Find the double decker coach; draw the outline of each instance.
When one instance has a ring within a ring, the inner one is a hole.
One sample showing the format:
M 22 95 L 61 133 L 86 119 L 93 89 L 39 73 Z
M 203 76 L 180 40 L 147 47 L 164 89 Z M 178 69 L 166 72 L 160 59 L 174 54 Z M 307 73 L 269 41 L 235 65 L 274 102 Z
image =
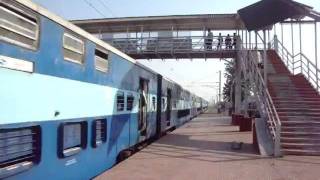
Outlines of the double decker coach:
M 119 154 L 125 150 L 132 150 L 140 143 L 159 137 L 168 129 L 161 124 L 168 126 L 178 126 L 179 116 L 171 115 L 173 99 L 179 100 L 181 94 L 175 92 L 176 85 L 172 85 L 172 91 L 167 90 L 167 95 L 162 94 L 163 90 L 159 83 L 163 79 L 161 75 L 142 65 L 123 53 L 72 24 L 49 12 L 43 8 L 27 0 L 0 0 L 0 7 L 1 20 L 0 29 L 0 80 L 1 84 L 0 93 L 1 110 L 0 117 L 0 179 L 77 179 L 89 179 L 112 167 L 117 161 Z M 165 106 L 166 113 L 162 112 Z

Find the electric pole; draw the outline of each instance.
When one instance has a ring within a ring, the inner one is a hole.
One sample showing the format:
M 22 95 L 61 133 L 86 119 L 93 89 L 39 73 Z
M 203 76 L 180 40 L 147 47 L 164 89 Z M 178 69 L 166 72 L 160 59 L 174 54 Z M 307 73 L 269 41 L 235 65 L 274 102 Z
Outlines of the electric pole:
M 219 72 L 219 102 L 221 102 L 221 69 Z

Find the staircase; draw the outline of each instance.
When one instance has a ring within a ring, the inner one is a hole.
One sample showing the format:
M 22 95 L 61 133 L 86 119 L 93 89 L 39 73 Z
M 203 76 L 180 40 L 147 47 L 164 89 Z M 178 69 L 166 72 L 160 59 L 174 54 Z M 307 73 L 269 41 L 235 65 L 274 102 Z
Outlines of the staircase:
M 318 93 L 302 74 L 292 75 L 280 58 L 274 50 L 268 50 L 268 88 L 282 124 L 281 131 L 281 150 L 283 155 L 320 155 L 320 96 Z

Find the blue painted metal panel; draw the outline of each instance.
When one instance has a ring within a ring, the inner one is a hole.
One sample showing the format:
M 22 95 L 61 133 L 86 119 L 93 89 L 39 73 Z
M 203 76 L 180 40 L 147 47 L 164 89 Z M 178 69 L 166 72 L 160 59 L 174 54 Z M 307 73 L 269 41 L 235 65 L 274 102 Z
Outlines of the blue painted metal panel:
M 26 180 L 41 179 L 45 177 L 49 180 L 64 179 L 80 179 L 87 180 L 97 175 L 110 168 L 115 164 L 118 153 L 123 150 L 133 146 L 139 142 L 139 135 L 137 129 L 138 125 L 137 120 L 138 115 L 134 113 L 132 114 L 126 114 L 101 117 L 95 117 L 66 120 L 44 121 L 37 123 L 10 124 L 1 126 L 3 127 L 0 128 L 25 127 L 36 125 L 40 125 L 42 130 L 42 155 L 40 163 L 29 170 L 15 176 L 10 177 L 7 179 L 22 179 Z M 97 148 L 93 148 L 90 143 L 88 143 L 86 148 L 79 153 L 73 156 L 67 158 L 59 159 L 57 155 L 58 143 L 58 128 L 61 123 L 65 122 L 84 121 L 88 121 L 88 137 L 87 141 L 91 142 L 92 138 L 92 130 L 91 126 L 94 119 L 107 118 L 107 141 Z M 148 119 L 148 124 L 150 124 L 148 131 L 148 137 L 154 136 L 156 127 L 153 125 L 157 122 L 155 118 L 152 114 L 148 114 L 149 117 L 154 117 Z

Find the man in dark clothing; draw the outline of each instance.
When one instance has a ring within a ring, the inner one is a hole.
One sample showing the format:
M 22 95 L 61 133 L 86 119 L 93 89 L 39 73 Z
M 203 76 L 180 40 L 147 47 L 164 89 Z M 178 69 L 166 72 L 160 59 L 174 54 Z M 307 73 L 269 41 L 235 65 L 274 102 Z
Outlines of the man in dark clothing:
M 223 39 L 221 33 L 219 33 L 218 42 L 217 49 L 221 49 L 221 46 L 223 42 Z
M 226 48 L 227 49 L 232 49 L 232 47 L 231 40 L 232 42 L 230 35 L 228 34 L 225 40 Z
M 213 32 L 212 34 L 211 29 L 208 29 L 208 33 L 206 39 L 205 40 L 206 50 L 212 50 L 213 35 Z
M 233 44 L 232 45 L 235 50 L 236 48 L 237 40 L 237 36 L 235 32 L 233 35 Z

